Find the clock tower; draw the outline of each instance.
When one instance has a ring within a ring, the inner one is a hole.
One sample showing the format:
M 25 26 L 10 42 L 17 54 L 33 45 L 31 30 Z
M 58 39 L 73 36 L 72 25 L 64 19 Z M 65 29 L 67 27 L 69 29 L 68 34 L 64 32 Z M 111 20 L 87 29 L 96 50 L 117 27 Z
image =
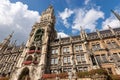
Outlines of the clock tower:
M 55 39 L 57 35 L 55 29 L 54 30 L 55 21 L 54 10 L 52 6 L 49 6 L 43 13 L 42 11 L 41 17 L 41 21 L 38 23 L 37 23 L 34 25 L 33 26 L 29 36 L 29 38 L 26 44 L 26 46 L 20 58 L 14 71 L 10 80 L 40 80 L 42 76 L 46 70 L 47 57 L 49 45 L 51 41 Z

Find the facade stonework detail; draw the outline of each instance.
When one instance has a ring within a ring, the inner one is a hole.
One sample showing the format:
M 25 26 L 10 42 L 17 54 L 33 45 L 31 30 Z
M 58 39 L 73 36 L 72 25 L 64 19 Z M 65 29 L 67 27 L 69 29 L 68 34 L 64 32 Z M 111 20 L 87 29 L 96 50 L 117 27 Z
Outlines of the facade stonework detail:
M 57 38 L 57 34 L 55 28 L 54 29 L 55 23 L 55 19 L 53 6 L 49 6 L 41 15 L 41 21 L 34 24 L 30 33 L 29 38 L 26 44 L 27 45 L 21 44 L 20 46 L 16 46 L 15 43 L 11 44 L 10 45 L 10 40 L 12 37 L 13 33 L 10 34 L 0 45 L 0 74 L 3 75 L 8 75 L 10 76 L 10 80 L 39 80 L 41 79 L 43 74 L 57 73 L 68 72 L 72 71 L 73 73 L 78 72 L 91 71 L 89 70 L 103 68 L 107 70 L 108 74 L 120 75 L 120 28 L 116 28 L 112 29 L 109 25 L 109 29 L 100 31 L 96 30 L 96 32 L 88 33 L 86 33 L 84 29 L 81 27 L 80 35 L 76 36 L 72 36 L 64 38 Z M 117 19 L 119 15 L 114 12 L 115 16 L 117 15 Z

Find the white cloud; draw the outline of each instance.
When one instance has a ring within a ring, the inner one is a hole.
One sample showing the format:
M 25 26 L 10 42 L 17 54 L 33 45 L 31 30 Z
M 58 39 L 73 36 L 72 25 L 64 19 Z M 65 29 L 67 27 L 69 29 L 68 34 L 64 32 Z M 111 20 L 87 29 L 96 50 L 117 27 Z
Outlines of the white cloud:
M 114 16 L 113 17 L 113 13 L 112 12 L 111 16 L 104 21 L 103 21 L 102 25 L 102 29 L 108 29 L 108 25 L 113 28 L 115 28 L 120 27 L 120 23 L 118 19 Z
M 57 34 L 57 38 L 61 38 L 60 37 L 62 38 L 70 36 L 68 35 L 63 32 L 58 32 Z
M 64 8 L 66 9 L 62 12 L 59 12 L 59 17 L 63 20 L 63 24 L 66 25 L 64 26 L 68 28 L 70 25 L 67 20 L 67 18 L 69 18 L 73 13 L 73 11 L 67 8 Z
M 85 0 L 84 4 L 87 5 L 90 1 L 91 0 Z
M 39 18 L 39 13 L 36 11 L 28 10 L 28 6 L 27 5 L 20 2 L 12 3 L 8 0 L 4 0 L 0 2 L 0 32 L 3 34 L 0 34 L 0 41 L 2 40 L 9 34 L 13 31 L 15 31 L 14 36 L 13 38 L 15 39 L 13 40 L 17 39 L 18 43 L 23 42 L 21 41 L 26 41 L 31 29 L 33 24 L 37 21 L 38 21 L 40 17 Z
M 96 9 L 92 8 L 88 10 L 84 8 L 79 8 L 81 9 L 76 9 L 75 12 L 75 18 L 73 22 L 72 28 L 78 30 L 80 30 L 80 26 L 84 27 L 84 29 L 89 29 L 90 31 L 94 31 L 97 24 L 97 20 L 101 18 L 103 19 L 104 17 L 104 13 L 98 9 Z
M 102 19 L 104 19 L 104 13 L 101 11 L 99 6 L 94 7 L 96 8 L 87 9 L 86 7 L 73 9 L 73 10 L 66 8 L 63 12 L 59 13 L 60 18 L 62 19 L 63 23 L 65 26 L 65 27 L 69 28 L 67 27 L 71 27 L 72 29 L 73 34 L 78 32 L 79 29 L 80 31 L 80 26 L 81 26 L 85 29 L 87 29 L 91 31 L 94 31 L 98 22 L 97 21 L 97 20 Z M 73 18 L 72 23 L 70 23 L 66 20 L 70 19 L 70 18 L 73 13 Z

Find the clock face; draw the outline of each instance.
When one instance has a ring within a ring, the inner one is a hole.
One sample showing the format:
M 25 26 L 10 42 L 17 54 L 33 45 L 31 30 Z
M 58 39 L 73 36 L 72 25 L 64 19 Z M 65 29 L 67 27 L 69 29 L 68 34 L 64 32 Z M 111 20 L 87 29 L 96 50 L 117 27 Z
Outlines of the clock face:
M 42 29 L 38 29 L 35 34 L 34 39 L 34 41 L 42 41 L 42 37 L 44 33 L 44 30 Z

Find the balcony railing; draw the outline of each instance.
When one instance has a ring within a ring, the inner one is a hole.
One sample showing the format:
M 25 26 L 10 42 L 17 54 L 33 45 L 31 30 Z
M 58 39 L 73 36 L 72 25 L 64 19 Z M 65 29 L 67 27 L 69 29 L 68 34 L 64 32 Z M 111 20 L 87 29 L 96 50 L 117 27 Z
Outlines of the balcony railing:
M 40 51 L 41 50 L 29 50 L 27 53 L 29 54 L 38 53 L 39 55 Z
M 35 52 L 35 50 L 30 50 L 26 53 L 31 54 Z
M 23 63 L 24 65 L 28 65 L 32 63 L 32 61 L 24 61 Z

